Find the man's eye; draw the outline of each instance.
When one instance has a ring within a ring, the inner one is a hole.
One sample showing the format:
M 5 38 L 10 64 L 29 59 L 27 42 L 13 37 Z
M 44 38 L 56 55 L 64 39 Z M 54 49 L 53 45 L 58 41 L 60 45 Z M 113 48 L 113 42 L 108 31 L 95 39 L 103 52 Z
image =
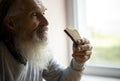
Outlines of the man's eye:
M 37 16 L 37 13 L 33 13 L 32 16 Z

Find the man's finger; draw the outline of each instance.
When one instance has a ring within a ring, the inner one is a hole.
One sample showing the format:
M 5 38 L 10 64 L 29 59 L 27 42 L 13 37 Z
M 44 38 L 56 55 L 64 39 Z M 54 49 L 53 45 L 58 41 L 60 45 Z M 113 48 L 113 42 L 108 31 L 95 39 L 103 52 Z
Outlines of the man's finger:
M 80 51 L 91 50 L 92 50 L 92 46 L 89 44 L 84 44 L 86 45 L 82 45 L 78 47 L 79 52 Z

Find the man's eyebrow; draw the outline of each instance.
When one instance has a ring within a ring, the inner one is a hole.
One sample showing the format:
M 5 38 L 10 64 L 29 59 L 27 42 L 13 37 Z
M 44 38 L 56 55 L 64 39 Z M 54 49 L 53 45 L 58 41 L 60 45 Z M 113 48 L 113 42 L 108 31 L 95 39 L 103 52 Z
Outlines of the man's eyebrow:
M 33 9 L 35 10 L 30 11 L 30 13 L 35 13 L 43 15 L 45 13 L 40 11 L 42 10 L 38 9 Z
M 42 13 L 43 13 L 41 8 L 38 7 L 34 9 L 33 12 Z
M 43 12 L 44 14 L 47 9 L 43 6 L 41 4 L 39 8 L 35 8 L 37 9 L 34 11 L 38 11 L 43 14 Z

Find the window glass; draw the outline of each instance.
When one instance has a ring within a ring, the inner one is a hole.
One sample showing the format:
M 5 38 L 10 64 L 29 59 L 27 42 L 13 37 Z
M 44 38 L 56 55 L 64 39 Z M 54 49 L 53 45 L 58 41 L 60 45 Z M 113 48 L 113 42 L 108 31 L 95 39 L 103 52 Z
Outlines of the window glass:
M 120 66 L 120 0 L 78 0 L 78 23 L 79 31 L 81 35 L 86 37 L 89 38 L 93 46 L 93 53 L 91 58 L 89 62 L 87 63 L 96 64 L 111 66 Z

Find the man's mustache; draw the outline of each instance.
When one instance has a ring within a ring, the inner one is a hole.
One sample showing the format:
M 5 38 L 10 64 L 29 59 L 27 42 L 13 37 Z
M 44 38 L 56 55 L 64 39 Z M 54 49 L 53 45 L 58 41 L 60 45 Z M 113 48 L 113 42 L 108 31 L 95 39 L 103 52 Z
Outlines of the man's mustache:
M 47 39 L 46 35 L 47 36 L 46 30 L 47 32 L 48 28 L 47 26 L 40 26 L 38 27 L 34 30 L 33 35 L 40 39 L 40 40 L 44 41 L 48 40 Z
M 41 33 L 41 34 L 45 32 L 46 31 L 48 31 L 48 27 L 46 26 L 38 26 L 37 28 L 32 31 L 34 32 Z

